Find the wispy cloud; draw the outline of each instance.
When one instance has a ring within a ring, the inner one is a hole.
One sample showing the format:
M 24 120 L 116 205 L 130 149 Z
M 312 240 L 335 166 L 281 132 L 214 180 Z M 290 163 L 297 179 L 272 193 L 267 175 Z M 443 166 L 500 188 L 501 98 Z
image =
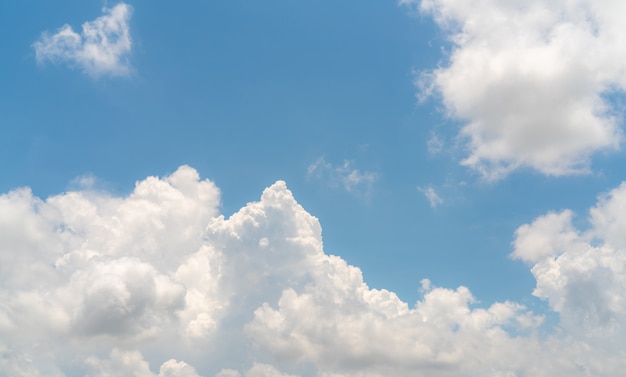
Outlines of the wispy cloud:
M 623 92 L 626 88 L 626 48 L 622 42 L 626 37 L 626 30 L 619 15 L 626 13 L 626 3 L 621 1 L 603 1 L 601 6 L 594 0 L 568 1 L 506 1 L 492 0 L 480 1 L 480 12 L 476 7 L 476 2 L 439 0 L 400 0 L 405 4 L 414 4 L 424 14 L 431 15 L 442 30 L 447 33 L 452 46 L 446 62 L 434 70 L 423 72 L 416 83 L 420 91 L 419 98 L 433 94 L 441 95 L 448 116 L 464 122 L 460 135 L 469 152 L 462 164 L 474 169 L 488 179 L 499 179 L 518 168 L 529 167 L 548 175 L 561 175 L 583 173 L 590 171 L 590 157 L 594 152 L 617 149 L 622 141 L 621 118 L 604 95 L 614 91 Z
M 310 165 L 307 169 L 307 177 L 317 179 L 325 182 L 332 187 L 340 187 L 349 192 L 358 193 L 369 193 L 373 185 L 378 179 L 378 175 L 372 172 L 359 170 L 352 166 L 353 162 L 346 160 L 340 165 L 334 165 L 326 161 L 324 157 L 320 157 L 317 161 Z
M 432 155 L 434 155 L 438 154 L 442 152 L 444 147 L 444 143 L 440 136 L 436 133 L 432 132 L 430 139 L 427 142 L 427 148 L 428 152 Z
M 102 16 L 83 24 L 81 34 L 75 32 L 70 25 L 64 25 L 55 33 L 44 32 L 39 39 L 33 45 L 38 63 L 52 62 L 57 63 L 66 63 L 73 67 L 79 68 L 93 77 L 106 76 L 120 76 L 127 75 L 130 71 L 130 65 L 128 58 L 132 45 L 129 29 L 129 21 L 133 11 L 130 5 L 121 3 L 111 8 L 104 8 Z
M 423 193 L 428 200 L 431 207 L 434 208 L 444 203 L 443 199 L 439 196 L 435 189 L 431 186 L 423 187 L 418 186 L 417 189 L 422 193 Z

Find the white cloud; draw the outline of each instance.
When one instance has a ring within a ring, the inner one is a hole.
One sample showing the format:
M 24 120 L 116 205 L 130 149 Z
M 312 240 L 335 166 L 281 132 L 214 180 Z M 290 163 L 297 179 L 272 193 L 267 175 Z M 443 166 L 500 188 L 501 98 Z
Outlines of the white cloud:
M 146 377 L 200 377 L 192 366 L 184 362 L 171 359 L 162 364 L 158 375 L 151 371 L 149 363 L 145 361 L 140 351 L 125 351 L 115 348 L 111 352 L 109 359 L 100 359 L 96 357 L 89 357 L 84 361 L 88 371 L 87 377 L 114 377 L 123 376 Z
M 277 369 L 270 365 L 259 363 L 254 363 L 254 365 L 245 373 L 245 377 L 297 377 L 296 375 L 286 374 L 282 373 Z
M 605 196 L 592 211 L 592 228 L 586 232 L 576 231 L 570 223 L 571 213 L 549 214 L 518 230 L 514 255 L 532 264 L 537 281 L 536 295 L 547 300 L 561 318 L 560 331 L 539 336 L 537 330 L 543 319 L 516 302 L 498 302 L 481 307 L 467 287 L 448 289 L 422 281 L 423 298 L 411 306 L 392 292 L 368 288 L 359 269 L 336 256 L 324 254 L 320 223 L 297 203 L 283 181 L 266 188 L 259 201 L 250 203 L 228 218 L 218 213 L 219 189 L 185 165 L 169 176 L 140 180 L 131 194 L 119 198 L 101 192 L 73 191 L 39 200 L 27 189 L 18 189 L 0 197 L 0 369 L 16 376 L 170 376 L 266 377 L 465 376 L 620 376 L 626 366 L 624 323 L 626 319 L 623 238 L 612 226 L 623 221 L 621 206 L 626 196 L 626 184 Z
M 590 210 L 590 228 L 585 231 L 577 230 L 572 224 L 573 213 L 568 210 L 557 213 L 550 213 L 540 217 L 530 224 L 521 227 L 516 231 L 515 249 L 512 255 L 533 265 L 531 270 L 537 281 L 537 286 L 533 294 L 548 301 L 552 309 L 560 314 L 563 325 L 569 333 L 592 339 L 603 339 L 605 347 L 626 335 L 626 245 L 623 226 L 626 225 L 626 211 L 624 211 L 626 200 L 626 182 L 600 198 L 597 206 Z
M 105 377 L 126 376 L 149 377 L 157 377 L 150 371 L 148 363 L 143 358 L 142 354 L 137 351 L 124 352 L 113 348 L 110 359 L 102 360 L 96 357 L 86 358 L 85 363 L 90 371 L 86 377 Z
M 326 161 L 323 156 L 307 168 L 307 177 L 322 180 L 332 187 L 341 187 L 349 192 L 364 194 L 368 194 L 371 190 L 374 184 L 378 179 L 378 175 L 372 172 L 362 171 L 353 167 L 351 161 L 346 160 L 340 165 L 334 165 Z
M 430 186 L 423 188 L 419 186 L 418 185 L 418 190 L 423 193 L 428 200 L 431 207 L 435 208 L 439 205 L 443 204 L 443 200 L 437 193 L 435 189 L 431 186 Z
M 298 376 L 289 374 L 285 374 L 281 372 L 273 366 L 267 364 L 259 363 L 255 362 L 251 368 L 243 374 L 243 377 L 298 377 Z M 215 377 L 242 377 L 242 374 L 235 370 L 229 369 L 222 369 Z
M 518 168 L 528 167 L 549 175 L 562 175 L 588 172 L 590 168 L 590 157 L 594 152 L 617 149 L 622 141 L 621 119 L 603 95 L 626 90 L 626 46 L 620 42 L 626 38 L 626 32 L 620 15 L 626 11 L 626 3 L 614 0 L 501 1 L 401 0 L 401 4 L 416 4 L 422 13 L 431 15 L 442 30 L 448 34 L 452 47 L 448 57 L 441 67 L 422 74 L 417 82 L 421 96 L 439 93 L 449 116 L 465 122 L 460 132 L 469 153 L 462 163 L 490 179 L 497 179 Z
M 161 365 L 158 377 L 200 377 L 197 372 L 193 367 L 186 363 L 182 361 L 178 361 L 171 359 Z
M 473 375 L 482 375 L 491 367 L 506 368 L 511 355 L 501 354 L 489 356 L 494 350 L 500 348 L 512 351 L 522 347 L 523 343 L 509 337 L 500 326 L 508 325 L 524 327 L 535 325 L 537 320 L 520 305 L 512 303 L 497 303 L 487 309 L 472 309 L 473 297 L 467 288 L 461 287 L 456 290 L 438 288 L 427 291 L 423 299 L 412 310 L 393 293 L 385 290 L 369 289 L 362 279 L 360 270 L 346 264 L 341 258 L 329 256 L 321 265 L 313 283 L 300 293 L 286 288 L 275 308 L 267 304 L 256 310 L 254 319 L 247 327 L 248 333 L 264 348 L 270 349 L 278 358 L 313 363 L 325 372 L 367 376 L 458 375 L 461 371 Z
M 43 63 L 47 61 L 60 63 L 65 62 L 82 70 L 94 77 L 106 75 L 113 76 L 120 76 L 127 75 L 130 71 L 130 65 L 128 59 L 132 45 L 129 29 L 129 23 L 132 12 L 130 5 L 121 3 L 112 8 L 103 8 L 103 15 L 92 21 L 86 22 L 82 25 L 82 31 L 79 35 L 68 25 L 64 25 L 55 33 L 44 32 L 38 41 L 33 44 L 38 62 Z

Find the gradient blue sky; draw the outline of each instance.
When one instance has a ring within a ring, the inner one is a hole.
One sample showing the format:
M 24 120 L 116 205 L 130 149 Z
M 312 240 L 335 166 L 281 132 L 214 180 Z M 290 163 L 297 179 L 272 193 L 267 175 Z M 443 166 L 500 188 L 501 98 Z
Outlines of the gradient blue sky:
M 599 195 L 617 187 L 623 178 L 624 151 L 602 144 L 582 148 L 587 171 L 573 173 L 519 158 L 519 166 L 497 176 L 481 173 L 480 168 L 460 164 L 473 151 L 459 131 L 481 115 L 451 111 L 456 97 L 441 86 L 429 97 L 418 101 L 420 76 L 451 66 L 451 55 L 463 48 L 449 40 L 455 31 L 435 22 L 437 13 L 419 9 L 419 2 L 322 0 L 313 2 L 297 2 L 285 0 L 181 2 L 129 1 L 132 11 L 129 26 L 132 48 L 125 56 L 130 71 L 120 74 L 86 72 L 77 61 L 36 60 L 35 41 L 67 24 L 79 33 L 81 24 L 99 17 L 117 2 L 52 0 L 0 1 L 0 128 L 1 193 L 27 186 L 41 199 L 70 190 L 85 189 L 85 178 L 90 178 L 89 188 L 121 196 L 131 193 L 135 182 L 149 176 L 168 176 L 185 163 L 221 189 L 221 212 L 227 217 L 258 198 L 262 190 L 282 179 L 305 210 L 320 219 L 325 253 L 337 255 L 361 269 L 368 286 L 395 291 L 402 300 L 412 303 L 420 299 L 420 280 L 427 278 L 440 287 L 467 286 L 483 306 L 510 299 L 551 316 L 546 303 L 531 295 L 536 283 L 526 263 L 511 258 L 516 229 L 551 211 L 573 210 L 576 228 L 587 229 L 587 209 L 594 206 Z M 621 79 L 609 77 L 597 85 L 620 130 L 622 110 Z M 431 205 L 426 194 L 431 187 L 442 201 Z M 362 179 L 350 187 L 345 179 L 352 172 Z M 432 150 L 435 137 L 441 144 L 438 152 Z M 525 154 L 524 146 L 512 153 Z M 455 77 L 459 85 L 470 85 Z M 619 139 L 621 130 L 610 136 Z

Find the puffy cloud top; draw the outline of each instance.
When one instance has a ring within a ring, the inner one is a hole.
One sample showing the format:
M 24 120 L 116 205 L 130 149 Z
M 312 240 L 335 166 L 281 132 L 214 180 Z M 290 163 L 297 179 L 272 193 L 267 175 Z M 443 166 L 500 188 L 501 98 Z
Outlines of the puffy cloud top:
M 585 231 L 576 230 L 572 223 L 573 213 L 568 210 L 558 213 L 550 213 L 540 217 L 530 224 L 520 227 L 517 231 L 513 256 L 524 260 L 533 264 L 532 272 L 538 282 L 533 295 L 548 301 L 553 310 L 560 314 L 563 326 L 571 333 L 594 340 L 603 339 L 603 347 L 622 339 L 626 317 L 626 243 L 623 236 L 626 213 L 623 209 L 626 202 L 626 183 L 622 183 L 619 187 L 601 196 L 596 207 L 590 209 L 590 228 Z
M 506 301 L 480 307 L 468 288 L 447 289 L 422 281 L 423 299 L 410 306 L 391 291 L 368 288 L 359 269 L 324 251 L 319 222 L 298 204 L 282 180 L 265 189 L 259 201 L 250 203 L 228 218 L 218 213 L 219 190 L 190 167 L 184 165 L 167 177 L 140 180 L 131 194 L 120 198 L 90 190 L 68 192 L 40 200 L 24 187 L 0 196 L 0 371 L 11 376 L 106 376 L 177 377 L 416 376 L 619 376 L 624 369 L 624 306 L 623 244 L 605 224 L 623 220 L 619 207 L 626 188 L 621 187 L 604 197 L 592 213 L 593 229 L 583 233 L 572 228 L 570 212 L 548 214 L 518 229 L 514 255 L 530 263 L 538 284 L 534 294 L 546 300 L 562 316 L 561 331 L 540 336 L 537 330 L 543 319 L 517 303 Z
M 448 34 L 452 45 L 448 61 L 432 72 L 424 72 L 418 81 L 422 95 L 439 92 L 449 116 L 465 122 L 460 134 L 467 142 L 468 156 L 461 162 L 490 179 L 497 179 L 518 168 L 529 167 L 548 175 L 563 175 L 589 171 L 590 156 L 597 151 L 616 149 L 622 140 L 621 121 L 604 95 L 626 90 L 626 48 L 622 42 L 626 35 L 620 15 L 626 11 L 626 3 L 613 0 L 503 1 L 401 0 L 406 4 L 416 4 L 423 13 L 431 15 L 439 26 Z

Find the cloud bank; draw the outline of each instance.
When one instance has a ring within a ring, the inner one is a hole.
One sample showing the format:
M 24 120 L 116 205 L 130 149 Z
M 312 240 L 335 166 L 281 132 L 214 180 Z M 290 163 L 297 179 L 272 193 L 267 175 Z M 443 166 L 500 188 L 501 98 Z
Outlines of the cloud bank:
M 368 288 L 359 269 L 324 251 L 319 222 L 298 204 L 282 180 L 267 188 L 257 202 L 250 203 L 228 218 L 219 213 L 220 191 L 190 167 L 184 165 L 167 177 L 140 180 L 130 195 L 118 197 L 86 188 L 41 199 L 24 187 L 0 196 L 0 370 L 10 376 L 273 377 L 317 376 L 324 377 L 429 376 L 620 376 L 626 366 L 624 351 L 626 311 L 624 239 L 626 183 L 603 197 L 590 212 L 590 229 L 584 232 L 573 228 L 570 211 L 547 214 L 517 229 L 513 256 L 529 263 L 538 282 L 534 294 L 546 300 L 561 319 L 555 332 L 541 330 L 542 316 L 510 300 L 480 307 L 468 288 L 438 288 L 425 278 L 422 282 L 422 299 L 410 306 L 391 291 Z
M 590 158 L 596 152 L 617 149 L 622 141 L 620 109 L 614 109 L 607 96 L 626 90 L 626 48 L 622 42 L 626 37 L 621 16 L 626 10 L 626 3 L 613 0 L 501 1 L 401 0 L 402 4 L 416 5 L 423 14 L 431 15 L 452 43 L 447 59 L 436 69 L 422 74 L 417 82 L 421 96 L 440 95 L 448 115 L 463 122 L 460 137 L 465 141 L 468 155 L 461 163 L 481 173 L 486 179 L 498 179 L 518 168 L 532 168 L 544 174 L 554 176 L 589 172 Z
M 120 76 L 127 75 L 130 71 L 130 65 L 128 59 L 132 45 L 129 29 L 129 22 L 133 11 L 129 4 L 121 3 L 112 8 L 103 8 L 103 15 L 92 21 L 86 22 L 82 25 L 82 31 L 79 35 L 67 24 L 63 26 L 55 33 L 44 32 L 39 39 L 33 45 L 36 54 L 36 58 L 39 63 L 51 62 L 58 63 L 67 63 L 71 66 L 76 67 L 94 77 L 105 76 Z

